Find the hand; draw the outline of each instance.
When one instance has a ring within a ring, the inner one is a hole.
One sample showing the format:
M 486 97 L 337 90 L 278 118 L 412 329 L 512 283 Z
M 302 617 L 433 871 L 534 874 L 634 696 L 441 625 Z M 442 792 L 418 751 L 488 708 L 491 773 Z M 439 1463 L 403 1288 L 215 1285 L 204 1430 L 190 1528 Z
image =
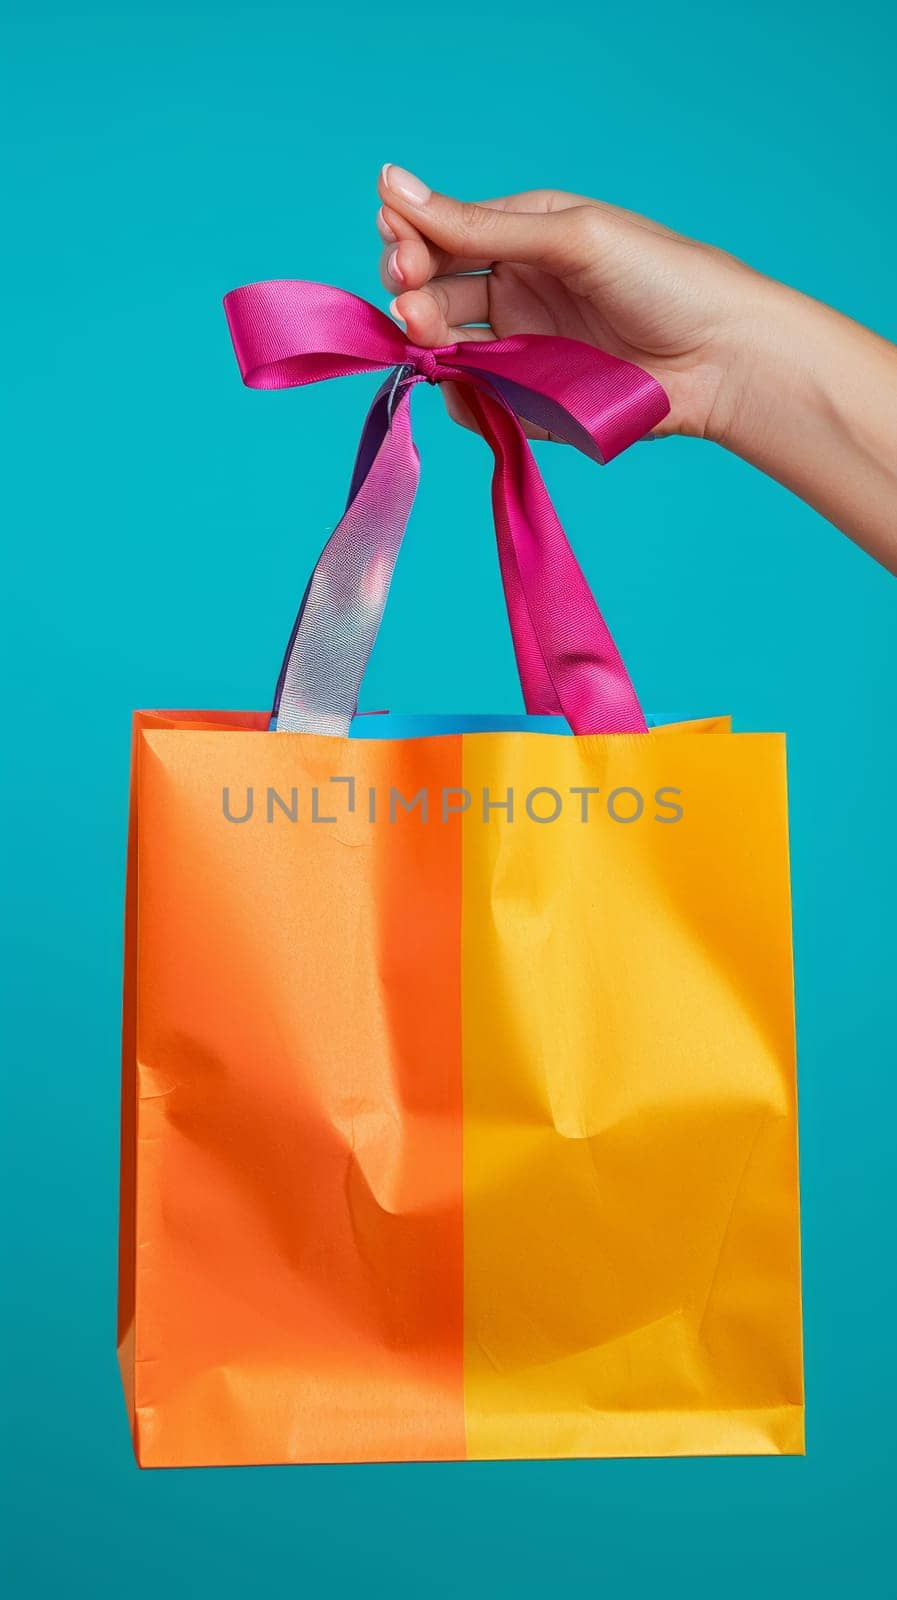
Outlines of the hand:
M 647 369 L 667 391 L 672 410 L 657 432 L 717 437 L 725 426 L 739 378 L 738 348 L 743 344 L 759 277 L 735 259 L 628 211 L 571 194 L 544 189 L 470 206 L 430 191 L 399 167 L 387 166 L 380 175 L 378 228 L 385 242 L 381 267 L 384 284 L 396 296 L 392 308 L 415 343 L 430 347 L 474 339 L 500 338 L 521 331 L 558 334 L 587 342 Z
M 399 166 L 387 164 L 380 172 L 378 226 L 384 245 L 380 271 L 394 299 L 391 308 L 414 342 L 426 348 L 529 331 L 578 338 L 645 368 L 664 386 L 672 409 L 657 432 L 690 434 L 722 444 L 782 482 L 885 564 L 897 568 L 897 349 L 841 314 L 755 272 L 733 257 L 623 209 L 572 194 L 546 189 L 473 204 L 439 194 Z M 445 385 L 447 404 L 458 420 L 472 424 L 460 393 Z

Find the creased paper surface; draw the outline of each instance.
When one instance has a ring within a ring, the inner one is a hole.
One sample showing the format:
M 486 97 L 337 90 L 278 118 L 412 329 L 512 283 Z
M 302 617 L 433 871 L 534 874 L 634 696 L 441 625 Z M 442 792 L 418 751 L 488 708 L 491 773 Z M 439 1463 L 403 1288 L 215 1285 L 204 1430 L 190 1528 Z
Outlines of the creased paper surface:
M 138 1457 L 145 1465 L 801 1451 L 803 1441 L 792 982 L 783 739 L 773 735 L 731 735 L 723 718 L 635 736 L 458 735 L 394 741 L 267 733 L 257 714 L 143 713 L 136 722 L 126 951 L 120 1353 Z M 525 801 L 539 789 L 563 797 L 556 820 L 533 820 Z M 676 789 L 682 817 L 656 822 L 656 792 Z M 618 808 L 644 806 L 637 820 L 615 821 L 605 808 L 612 793 Z M 513 791 L 517 809 L 481 808 Z

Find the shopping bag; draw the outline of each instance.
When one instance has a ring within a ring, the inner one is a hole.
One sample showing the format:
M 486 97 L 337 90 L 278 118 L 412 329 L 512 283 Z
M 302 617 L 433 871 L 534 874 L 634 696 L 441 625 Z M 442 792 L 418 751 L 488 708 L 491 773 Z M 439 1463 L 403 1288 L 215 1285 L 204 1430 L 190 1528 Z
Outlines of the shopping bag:
M 525 337 L 422 352 L 365 302 L 319 285 L 284 283 L 237 291 L 225 302 L 243 376 L 270 389 L 390 365 L 364 430 L 346 512 L 316 566 L 288 646 L 272 712 L 138 712 L 134 720 L 125 953 L 119 1355 L 135 1449 L 142 1466 L 801 1453 L 803 1442 L 795 1070 L 784 737 L 736 733 L 723 715 L 651 725 L 560 528 L 517 419 L 525 417 L 605 460 L 658 423 L 667 401 L 648 375 L 572 341 Z M 408 399 L 418 381 L 464 382 L 472 412 L 495 455 L 494 508 L 502 575 L 526 711 L 524 723 L 407 725 L 355 712 L 417 478 Z

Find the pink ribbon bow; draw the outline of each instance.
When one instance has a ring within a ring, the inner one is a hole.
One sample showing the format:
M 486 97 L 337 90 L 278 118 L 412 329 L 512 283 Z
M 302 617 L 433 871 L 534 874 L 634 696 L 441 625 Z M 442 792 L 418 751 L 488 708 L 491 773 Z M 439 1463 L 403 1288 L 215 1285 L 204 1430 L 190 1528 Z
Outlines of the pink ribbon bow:
M 493 507 L 501 571 L 525 705 L 531 715 L 564 715 L 575 733 L 646 732 L 645 718 L 619 653 L 563 532 L 518 418 L 537 424 L 603 464 L 647 433 L 669 412 L 669 402 L 659 383 L 639 368 L 572 339 L 534 334 L 427 349 L 411 344 L 391 320 L 369 303 L 340 289 L 312 282 L 284 280 L 253 284 L 228 293 L 224 305 L 243 381 L 252 388 L 278 389 L 366 371 L 395 368 L 376 395 L 364 425 L 344 515 L 325 546 L 312 575 L 284 658 L 272 713 L 279 729 L 345 733 L 355 712 L 360 684 L 378 629 L 418 480 L 420 461 L 411 436 L 409 394 L 418 381 L 461 383 L 476 423 L 494 453 Z

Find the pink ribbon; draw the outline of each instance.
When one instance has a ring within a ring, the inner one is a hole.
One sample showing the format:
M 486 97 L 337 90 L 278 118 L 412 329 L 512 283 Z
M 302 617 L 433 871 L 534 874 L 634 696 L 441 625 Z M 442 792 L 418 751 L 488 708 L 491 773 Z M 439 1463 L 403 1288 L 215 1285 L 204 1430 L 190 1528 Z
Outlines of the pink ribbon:
M 250 387 L 274 390 L 386 367 L 395 369 L 376 395 L 363 429 L 345 513 L 328 541 L 312 574 L 284 659 L 272 713 L 280 730 L 345 733 L 355 712 L 362 678 L 382 617 L 391 578 L 418 482 L 419 464 L 411 433 L 409 395 L 418 381 L 462 383 L 472 413 L 495 458 L 492 499 L 501 571 L 525 705 L 531 715 L 564 715 L 575 733 L 646 732 L 646 721 L 620 655 L 558 520 L 518 417 L 541 426 L 599 462 L 607 461 L 655 427 L 669 411 L 668 399 L 657 381 L 639 368 L 572 339 L 530 334 L 428 349 L 411 344 L 391 320 L 368 302 L 339 289 L 312 282 L 283 280 L 251 284 L 227 294 L 224 304 L 242 379 Z

